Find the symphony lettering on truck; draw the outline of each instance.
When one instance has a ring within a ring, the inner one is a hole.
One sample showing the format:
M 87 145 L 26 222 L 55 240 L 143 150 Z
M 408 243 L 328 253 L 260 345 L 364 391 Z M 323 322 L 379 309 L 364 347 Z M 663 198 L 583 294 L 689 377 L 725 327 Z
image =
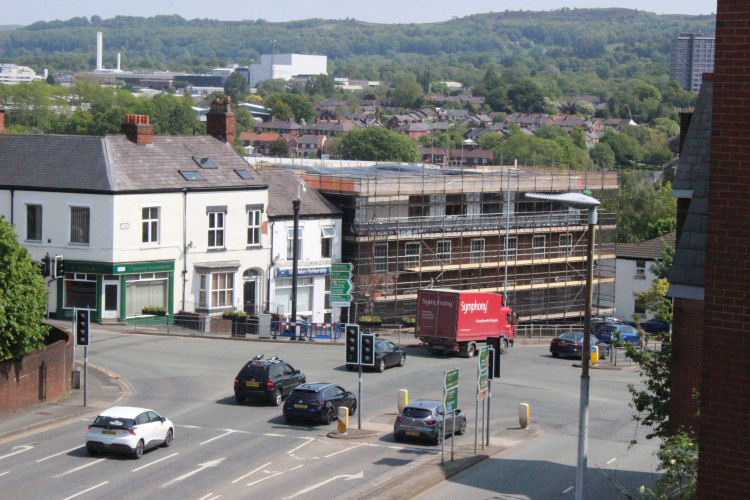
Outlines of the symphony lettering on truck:
M 462 303 L 461 308 L 462 312 L 467 312 L 482 311 L 483 313 L 487 313 L 488 302 L 480 303 L 475 300 L 473 303 Z

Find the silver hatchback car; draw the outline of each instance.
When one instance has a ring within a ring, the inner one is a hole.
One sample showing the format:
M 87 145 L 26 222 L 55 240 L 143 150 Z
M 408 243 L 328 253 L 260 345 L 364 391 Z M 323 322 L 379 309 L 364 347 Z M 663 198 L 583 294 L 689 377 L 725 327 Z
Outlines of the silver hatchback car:
M 149 409 L 130 407 L 113 407 L 104 411 L 89 425 L 86 438 L 86 447 L 90 455 L 108 451 L 129 454 L 137 460 L 143 455 L 144 450 L 160 446 L 168 447 L 172 444 L 174 437 L 174 425 L 170 420 Z
M 466 416 L 459 408 L 445 416 L 444 409 L 442 401 L 432 400 L 417 400 L 407 405 L 401 414 L 397 415 L 394 427 L 394 439 L 399 442 L 408 437 L 428 439 L 435 445 L 440 444 L 442 439 L 442 424 L 445 417 L 446 428 L 446 435 L 450 435 L 454 428 L 453 421 L 455 417 L 455 435 L 463 435 L 466 431 Z

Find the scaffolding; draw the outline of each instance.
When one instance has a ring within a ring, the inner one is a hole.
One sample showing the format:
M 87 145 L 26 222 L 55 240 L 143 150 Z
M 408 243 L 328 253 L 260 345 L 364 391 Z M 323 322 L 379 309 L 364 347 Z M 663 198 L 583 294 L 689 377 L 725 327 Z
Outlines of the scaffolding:
M 426 165 L 380 164 L 355 167 L 334 166 L 290 164 L 303 178 L 343 212 L 342 261 L 353 263 L 354 301 L 351 318 L 377 314 L 384 322 L 393 323 L 415 315 L 417 289 L 436 287 L 504 293 L 522 322 L 582 322 L 585 299 L 587 213 L 551 201 L 532 201 L 523 196 L 529 192 L 557 193 L 588 190 L 601 201 L 616 197 L 618 192 L 618 174 L 613 172 L 495 167 L 468 169 L 437 168 Z M 616 214 L 600 211 L 595 243 L 594 314 L 611 314 L 614 302 Z

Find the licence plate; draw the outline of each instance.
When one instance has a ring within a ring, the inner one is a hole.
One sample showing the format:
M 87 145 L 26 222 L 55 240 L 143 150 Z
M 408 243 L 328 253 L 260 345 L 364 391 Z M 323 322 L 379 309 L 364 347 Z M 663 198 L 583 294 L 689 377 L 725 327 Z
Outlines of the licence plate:
M 405 434 L 409 436 L 419 436 L 420 434 L 419 432 L 413 431 L 406 431 Z
M 111 435 L 116 435 L 116 432 L 111 430 L 101 430 L 102 434 Z
M 259 382 L 247 381 L 246 384 L 247 387 L 254 387 L 256 388 L 260 386 L 260 384 Z
M 294 404 L 294 408 L 307 409 L 308 407 L 308 405 L 304 404 Z

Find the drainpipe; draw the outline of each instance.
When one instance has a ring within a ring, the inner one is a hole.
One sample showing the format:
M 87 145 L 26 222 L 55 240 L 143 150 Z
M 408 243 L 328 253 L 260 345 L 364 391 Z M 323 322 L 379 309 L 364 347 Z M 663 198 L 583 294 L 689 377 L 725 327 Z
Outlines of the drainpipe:
M 273 245 L 274 241 L 274 232 L 275 224 L 269 220 L 270 226 L 270 235 L 271 239 L 270 254 L 270 262 L 269 273 L 267 278 L 266 287 L 266 297 L 267 295 L 266 307 L 269 313 L 273 312 L 270 306 L 270 284 L 272 269 L 275 265 L 274 260 L 274 249 Z
M 186 285 L 187 267 L 187 256 L 188 248 L 187 244 L 186 225 L 186 202 L 187 190 L 183 188 L 183 259 L 182 282 L 182 291 L 181 310 L 185 310 Z

